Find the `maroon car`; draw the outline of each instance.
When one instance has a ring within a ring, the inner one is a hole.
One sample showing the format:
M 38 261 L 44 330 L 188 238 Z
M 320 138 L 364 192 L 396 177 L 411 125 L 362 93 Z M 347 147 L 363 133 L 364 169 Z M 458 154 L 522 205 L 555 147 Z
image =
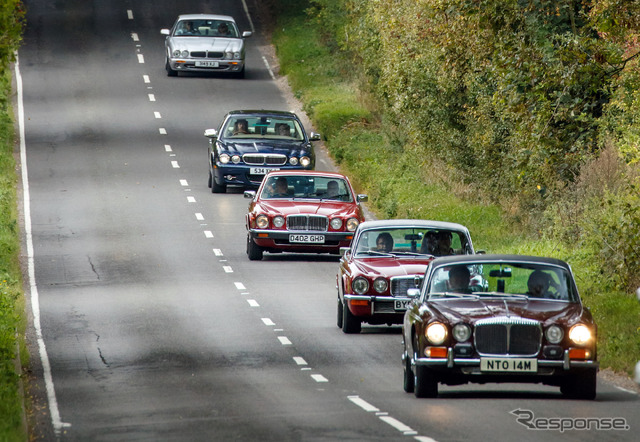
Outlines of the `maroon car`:
M 569 264 L 557 259 L 514 255 L 476 255 L 437 258 L 426 270 L 423 288 L 409 292 L 414 298 L 404 317 L 403 334 L 404 389 L 420 397 L 437 397 L 439 383 L 450 385 L 495 382 L 525 382 L 559 386 L 562 393 L 572 398 L 595 399 L 598 365 L 596 351 L 596 325 L 589 311 L 582 305 Z
M 383 220 L 363 222 L 358 228 L 350 248 L 343 249 L 337 276 L 337 325 L 346 333 L 359 333 L 363 322 L 376 325 L 383 324 L 401 324 L 410 299 L 407 295 L 408 289 L 420 287 L 426 267 L 437 256 L 465 254 L 474 254 L 473 246 L 467 228 L 459 224 L 444 222 L 421 220 Z
M 246 217 L 247 239 L 247 254 L 250 260 L 261 260 L 264 252 L 276 253 L 283 252 L 314 253 L 339 253 L 340 249 L 349 245 L 359 224 L 365 220 L 360 202 L 368 200 L 366 195 L 356 195 L 347 177 L 339 173 L 312 171 L 275 171 L 266 176 L 257 192 L 245 190 L 244 197 L 252 199 Z

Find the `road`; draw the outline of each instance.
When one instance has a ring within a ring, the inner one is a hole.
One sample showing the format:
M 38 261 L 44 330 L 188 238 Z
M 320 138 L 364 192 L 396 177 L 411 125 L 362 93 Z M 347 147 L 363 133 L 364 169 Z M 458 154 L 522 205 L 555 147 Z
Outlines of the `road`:
M 26 225 L 32 234 L 34 279 L 28 297 L 32 326 L 30 330 L 34 439 L 73 441 L 145 440 L 204 441 L 465 440 L 632 440 L 638 431 L 639 397 L 601 380 L 595 402 L 563 400 L 557 388 L 532 385 L 443 386 L 438 399 L 418 400 L 402 391 L 401 336 L 399 327 L 365 327 L 360 335 L 344 335 L 336 326 L 336 257 L 308 255 L 266 255 L 263 261 L 251 262 L 246 258 L 244 216 L 248 204 L 239 191 L 213 195 L 207 187 L 206 142 L 202 131 L 216 126 L 227 110 L 242 108 L 291 108 L 270 73 L 261 10 L 253 0 L 239 1 L 130 1 L 33 0 L 26 3 L 28 24 L 18 62 L 22 86 L 26 156 Z M 242 30 L 256 30 L 248 45 L 246 80 L 213 75 L 165 76 L 162 27 L 170 27 L 178 13 L 215 12 L 233 15 Z M 530 429 L 513 412 L 527 409 L 540 429 L 549 420 L 563 419 L 564 430 Z M 603 429 L 614 418 L 620 418 L 625 429 Z M 578 429 L 591 417 L 590 432 Z

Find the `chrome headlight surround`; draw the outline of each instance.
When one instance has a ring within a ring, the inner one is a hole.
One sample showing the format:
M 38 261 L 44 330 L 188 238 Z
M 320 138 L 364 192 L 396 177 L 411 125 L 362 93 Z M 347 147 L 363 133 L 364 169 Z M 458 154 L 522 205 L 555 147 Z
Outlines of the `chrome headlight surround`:
M 359 220 L 356 218 L 349 218 L 346 223 L 346 230 L 350 232 L 354 232 L 355 231 L 359 224 Z
M 261 229 L 267 228 L 269 225 L 269 220 L 267 216 L 263 214 L 256 216 L 256 226 Z
M 187 50 L 174 49 L 173 53 L 172 54 L 174 58 L 188 58 L 189 56 L 189 51 Z
M 552 325 L 545 330 L 545 336 L 548 342 L 552 344 L 559 344 L 562 340 L 564 336 L 564 332 L 562 328 L 556 325 Z
M 362 295 L 368 292 L 369 288 L 369 282 L 366 278 L 359 276 L 354 279 L 351 284 L 354 292 L 359 295 Z
M 229 163 L 231 159 L 231 157 L 229 154 L 223 153 L 218 156 L 218 159 L 220 163 L 225 164 Z
M 311 161 L 310 157 L 306 156 L 302 156 L 299 161 L 300 161 L 300 163 L 303 167 L 307 167 L 310 166 L 311 162 Z
M 233 164 L 237 164 L 241 162 L 241 157 L 238 155 L 234 155 L 231 157 L 231 161 Z
M 452 335 L 457 342 L 464 342 L 469 340 L 471 336 L 471 329 L 468 325 L 463 323 L 459 323 L 454 326 L 452 330 Z
M 299 161 L 297 157 L 290 157 L 289 159 L 289 163 L 294 166 L 296 166 L 297 165 Z
M 592 334 L 590 330 L 586 325 L 582 324 L 576 324 L 570 329 L 569 333 L 569 337 L 572 342 L 580 346 L 588 344 L 592 338 Z
M 378 278 L 374 280 L 373 286 L 374 290 L 379 293 L 384 293 L 388 288 L 388 282 L 385 278 L 381 277 Z
M 341 218 L 334 218 L 330 220 L 330 225 L 333 230 L 338 230 L 342 228 L 343 222 Z
M 431 344 L 435 345 L 439 345 L 443 344 L 448 334 L 447 327 L 443 324 L 439 322 L 434 322 L 429 324 L 425 330 L 425 336 Z
M 233 55 L 234 59 L 241 59 L 241 52 L 234 52 Z
M 285 223 L 285 220 L 283 216 L 277 215 L 279 216 L 275 216 L 272 221 L 274 227 L 279 228 L 283 227 Z

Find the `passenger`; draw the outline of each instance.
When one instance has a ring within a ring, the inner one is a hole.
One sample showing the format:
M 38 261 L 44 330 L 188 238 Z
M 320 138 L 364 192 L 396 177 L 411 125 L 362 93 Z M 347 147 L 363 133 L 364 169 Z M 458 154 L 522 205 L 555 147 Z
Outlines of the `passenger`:
M 376 240 L 376 250 L 380 252 L 385 252 L 387 253 L 392 251 L 394 246 L 394 242 L 391 234 L 387 232 L 384 232 L 379 234 Z
M 339 187 L 337 181 L 333 180 L 332 180 L 327 183 L 327 187 L 326 198 L 336 199 L 339 195 Z
M 277 135 L 290 137 L 291 135 L 290 127 L 287 123 L 282 123 L 278 125 L 277 130 Z
M 455 251 L 451 248 L 452 238 L 452 232 L 442 230 L 437 232 L 437 247 L 434 254 L 436 256 L 444 256 L 453 255 Z
M 218 35 L 222 36 L 226 36 L 230 35 L 228 24 L 225 22 L 223 22 L 219 24 L 217 29 Z
M 528 288 L 527 295 L 531 297 L 542 298 L 554 298 L 554 296 L 549 292 L 549 288 L 551 284 L 550 276 L 540 270 L 534 270 L 529 277 L 527 284 Z
M 277 178 L 275 184 L 274 188 L 274 192 L 272 195 L 273 198 L 279 198 L 288 197 L 288 183 L 286 178 L 281 176 Z
M 437 250 L 437 235 L 435 231 L 431 230 L 425 233 L 423 239 L 420 250 L 420 253 L 426 254 L 435 255 Z
M 473 293 L 469 287 L 470 279 L 470 272 L 466 265 L 457 265 L 452 268 L 449 272 L 449 287 L 450 291 L 457 293 L 469 294 Z
M 182 24 L 181 29 L 175 34 L 180 35 L 198 35 L 200 34 L 199 30 L 195 28 L 193 22 L 189 21 L 183 21 Z

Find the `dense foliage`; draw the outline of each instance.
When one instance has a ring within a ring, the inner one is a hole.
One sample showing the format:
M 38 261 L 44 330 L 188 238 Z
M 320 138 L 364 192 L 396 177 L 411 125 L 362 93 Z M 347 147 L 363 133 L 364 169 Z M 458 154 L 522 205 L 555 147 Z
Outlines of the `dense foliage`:
M 22 399 L 19 388 L 19 379 L 15 363 L 19 346 L 17 336 L 25 330 L 20 320 L 23 308 L 22 299 L 22 282 L 19 262 L 20 246 L 17 219 L 15 162 L 13 156 L 13 123 L 11 101 L 11 74 L 9 68 L 21 39 L 24 12 L 20 0 L 0 0 L 0 418 L 0 440 L 24 440 L 24 432 L 22 414 Z

